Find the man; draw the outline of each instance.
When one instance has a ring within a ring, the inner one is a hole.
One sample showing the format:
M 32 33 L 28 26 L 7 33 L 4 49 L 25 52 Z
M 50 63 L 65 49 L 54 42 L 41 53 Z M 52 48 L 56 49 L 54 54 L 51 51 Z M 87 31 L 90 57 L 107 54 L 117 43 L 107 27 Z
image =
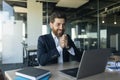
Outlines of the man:
M 57 63 L 61 63 L 66 62 L 70 60 L 70 56 L 74 56 L 73 57 L 72 59 L 76 59 L 78 60 L 79 58 L 79 61 L 81 57 L 81 53 L 80 55 L 79 52 L 77 48 L 75 46 L 69 35 L 68 35 L 64 33 L 65 31 L 66 15 L 61 12 L 55 12 L 51 15 L 50 20 L 50 26 L 51 30 L 52 30 L 50 34 L 40 36 L 38 40 L 38 48 L 37 55 L 39 64 L 43 66 L 49 64 Z

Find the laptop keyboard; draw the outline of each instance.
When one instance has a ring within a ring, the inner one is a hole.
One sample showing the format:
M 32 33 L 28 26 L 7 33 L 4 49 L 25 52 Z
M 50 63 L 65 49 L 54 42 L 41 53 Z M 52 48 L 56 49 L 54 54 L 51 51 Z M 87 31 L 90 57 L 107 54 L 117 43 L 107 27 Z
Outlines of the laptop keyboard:
M 76 77 L 78 69 L 79 68 L 71 68 L 72 69 L 59 70 L 62 72 L 73 77 Z

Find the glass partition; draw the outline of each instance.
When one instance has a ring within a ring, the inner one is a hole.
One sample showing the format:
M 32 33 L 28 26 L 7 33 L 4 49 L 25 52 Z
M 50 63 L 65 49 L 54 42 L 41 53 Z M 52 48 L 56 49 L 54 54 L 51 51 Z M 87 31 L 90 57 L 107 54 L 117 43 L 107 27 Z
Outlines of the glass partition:
M 106 48 L 113 48 L 118 51 L 120 50 L 120 44 L 119 40 L 120 42 L 120 36 L 119 38 L 120 32 L 119 33 L 120 27 L 120 6 L 119 8 L 120 3 L 116 0 L 113 1 L 113 2 L 109 0 L 105 1 L 107 0 L 101 0 L 91 1 L 91 0 L 84 6 L 88 6 L 88 8 L 90 4 L 92 4 L 91 9 L 91 11 L 89 12 L 82 11 L 84 12 L 85 12 L 85 13 L 81 15 L 80 13 L 77 17 L 81 16 L 80 17 L 78 21 L 76 18 L 76 23 L 72 24 L 72 27 L 76 28 L 76 36 L 74 40 L 75 42 L 78 41 L 80 42 L 80 47 L 84 49 L 89 49 Z M 113 35 L 114 37 L 114 38 L 112 37 Z M 73 34 L 72 32 L 71 34 Z
M 103 48 L 110 48 L 114 49 L 114 52 L 118 54 L 120 54 L 120 35 L 119 37 L 120 33 L 120 5 L 119 7 L 120 3 L 120 2 L 116 0 L 115 0 L 112 2 L 109 0 L 108 1 L 105 6 L 104 5 L 102 5 L 103 0 L 102 2 L 101 0 L 101 3 L 99 5 L 101 6 L 99 7 L 103 6 L 105 7 L 101 8 L 100 8 L 100 12 L 99 13 L 100 17 L 99 21 L 100 20 L 99 24 L 100 26 L 100 47 Z
M 2 57 L 1 53 L 2 55 L 2 26 L 1 28 L 2 24 L 1 19 L 0 22 L 0 60 L 2 59 L 1 55 Z M 2 10 L 2 0 L 0 0 L 0 20 L 2 16 L 1 12 Z
M 4 1 L 3 0 L 1 4 L 2 8 L 0 12 L 0 56 L 2 60 L 2 62 L 1 60 L 2 64 L 13 63 L 21 63 L 23 62 L 22 51 L 22 47 L 21 43 L 23 39 L 24 34 L 23 36 L 22 34 L 26 32 L 23 32 L 23 21 L 21 20 L 15 20 L 15 15 L 13 7 L 9 4 Z M 16 56 L 18 56 L 17 60 L 16 57 Z M 8 59 L 9 57 L 10 59 L 10 60 Z
M 98 32 L 99 34 L 98 29 L 98 23 L 100 22 L 97 21 L 99 17 L 97 13 L 98 13 L 97 10 L 98 10 L 97 7 L 98 9 L 97 2 L 98 1 L 94 1 L 92 4 L 95 4 L 93 6 L 95 7 L 92 9 L 87 9 L 92 11 L 88 11 L 87 13 L 87 11 L 81 15 L 79 15 L 80 17 L 79 22 L 75 23 L 74 23 L 73 27 L 74 25 L 76 29 L 76 35 L 77 35 L 75 39 L 74 38 L 74 42 L 79 41 L 80 42 L 80 46 L 79 47 L 86 50 L 89 49 L 94 49 L 98 48 L 98 37 L 99 39 Z M 86 4 L 89 5 L 91 4 L 91 3 L 92 2 L 88 3 Z M 71 34 L 73 34 L 72 32 Z

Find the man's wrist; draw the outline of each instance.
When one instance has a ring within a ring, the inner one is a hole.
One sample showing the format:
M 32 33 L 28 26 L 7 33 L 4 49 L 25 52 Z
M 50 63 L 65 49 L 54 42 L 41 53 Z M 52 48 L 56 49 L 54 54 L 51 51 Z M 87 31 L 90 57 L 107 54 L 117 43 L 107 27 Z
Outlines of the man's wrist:
M 68 51 L 71 47 L 72 46 L 67 46 L 66 48 Z

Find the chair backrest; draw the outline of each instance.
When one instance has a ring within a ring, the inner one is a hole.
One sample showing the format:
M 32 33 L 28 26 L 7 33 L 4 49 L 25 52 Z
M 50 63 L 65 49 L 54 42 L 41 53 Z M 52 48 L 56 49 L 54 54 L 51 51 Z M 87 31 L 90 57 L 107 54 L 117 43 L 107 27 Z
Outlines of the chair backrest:
M 0 80 L 5 80 L 2 72 L 0 68 Z

